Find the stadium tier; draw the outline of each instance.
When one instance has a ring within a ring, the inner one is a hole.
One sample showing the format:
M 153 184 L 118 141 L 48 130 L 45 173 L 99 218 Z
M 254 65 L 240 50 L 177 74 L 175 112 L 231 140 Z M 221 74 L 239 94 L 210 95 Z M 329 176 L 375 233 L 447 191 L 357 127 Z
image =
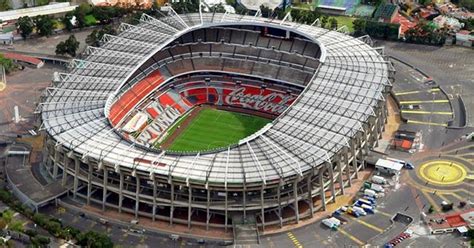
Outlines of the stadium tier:
M 338 32 L 302 24 L 243 15 L 215 13 L 177 15 L 171 10 L 159 20 L 144 14 L 137 25 L 121 24 L 119 35 L 105 35 L 100 48 L 88 47 L 82 59 L 72 61 L 67 73 L 58 73 L 40 105 L 43 127 L 47 134 L 47 166 L 51 175 L 66 184 L 72 181 L 71 196 L 87 204 L 173 224 L 222 228 L 226 230 L 240 223 L 254 223 L 261 229 L 271 225 L 281 226 L 311 217 L 317 211 L 325 209 L 327 201 L 335 201 L 337 195 L 343 195 L 365 164 L 364 160 L 370 148 L 377 144 L 386 120 L 385 98 L 391 87 L 392 66 L 377 49 L 367 45 L 364 41 Z M 233 144 L 207 151 L 173 152 L 157 145 L 178 120 L 200 105 L 210 105 L 274 119 L 261 129 Z

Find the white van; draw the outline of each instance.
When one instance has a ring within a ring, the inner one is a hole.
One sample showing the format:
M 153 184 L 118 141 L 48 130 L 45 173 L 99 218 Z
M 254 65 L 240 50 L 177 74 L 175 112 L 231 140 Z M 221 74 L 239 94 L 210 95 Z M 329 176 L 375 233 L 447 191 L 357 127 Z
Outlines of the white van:
M 384 178 L 383 177 L 374 175 L 372 178 L 372 182 L 374 183 L 381 184 L 386 184 L 387 182 L 388 181 Z
M 334 217 L 329 218 L 325 219 L 321 222 L 325 225 L 332 229 L 337 229 L 340 225 L 341 224 L 340 220 Z

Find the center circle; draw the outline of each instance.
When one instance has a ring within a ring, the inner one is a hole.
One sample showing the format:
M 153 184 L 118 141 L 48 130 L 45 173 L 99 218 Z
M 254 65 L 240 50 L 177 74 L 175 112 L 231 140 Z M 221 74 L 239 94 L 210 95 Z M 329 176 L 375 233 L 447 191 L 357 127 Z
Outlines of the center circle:
M 443 185 L 449 185 L 458 184 L 464 181 L 465 177 L 466 179 L 467 172 L 464 166 L 456 162 L 445 160 L 436 160 L 434 161 L 430 161 L 423 164 L 419 167 L 419 175 L 422 179 L 434 184 Z

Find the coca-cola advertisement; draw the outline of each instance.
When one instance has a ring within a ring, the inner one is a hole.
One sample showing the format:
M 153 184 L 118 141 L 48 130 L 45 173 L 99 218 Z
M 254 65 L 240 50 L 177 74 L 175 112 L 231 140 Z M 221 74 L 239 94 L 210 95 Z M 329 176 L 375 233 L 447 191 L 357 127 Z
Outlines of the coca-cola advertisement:
M 276 115 L 280 114 L 296 99 L 297 95 L 284 92 L 272 89 L 263 89 L 259 87 L 255 87 L 244 85 L 235 85 L 231 88 L 229 84 L 226 84 L 226 87 L 216 87 L 216 86 L 204 88 L 192 89 L 187 89 L 183 92 L 181 94 L 194 104 L 213 103 L 221 105 L 230 105 L 230 106 L 246 108 L 268 113 Z
M 274 114 L 281 114 L 297 97 L 285 93 L 267 89 L 262 89 L 250 87 L 245 87 L 241 86 L 233 89 L 232 90 L 224 89 L 224 104 L 233 106 L 246 108 Z

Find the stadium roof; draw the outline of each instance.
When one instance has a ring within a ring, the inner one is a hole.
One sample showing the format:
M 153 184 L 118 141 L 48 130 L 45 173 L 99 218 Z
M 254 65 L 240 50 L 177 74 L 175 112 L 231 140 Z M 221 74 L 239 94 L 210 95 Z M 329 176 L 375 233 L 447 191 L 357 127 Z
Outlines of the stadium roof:
M 217 13 L 196 13 L 178 16 L 174 11 L 170 11 L 168 16 L 158 20 L 144 14 L 137 26 L 122 24 L 120 28 L 121 33 L 116 36 L 106 35 L 102 48 L 88 48 L 83 60 L 73 60 L 69 73 L 59 74 L 56 83 L 48 89 L 46 99 L 41 105 L 43 127 L 58 143 L 82 155 L 84 159 L 90 158 L 118 167 L 122 166 L 135 170 L 164 175 L 174 179 L 220 185 L 263 184 L 303 174 L 311 168 L 330 161 L 335 154 L 348 145 L 348 140 L 362 130 L 364 124 L 373 113 L 379 100 L 383 100 L 383 89 L 388 83 L 388 64 L 376 50 L 359 39 L 353 38 L 338 32 L 312 26 L 257 17 Z M 108 120 L 109 109 L 124 83 L 130 80 L 135 71 L 158 51 L 184 33 L 201 28 L 246 24 L 259 25 L 290 30 L 317 43 L 321 48 L 320 65 L 312 80 L 306 87 L 294 104 L 269 125 L 238 145 L 211 154 L 175 155 L 141 148 L 122 139 L 113 129 Z M 144 159 L 154 162 L 148 166 L 135 161 Z M 152 166 L 158 164 L 167 166 Z

